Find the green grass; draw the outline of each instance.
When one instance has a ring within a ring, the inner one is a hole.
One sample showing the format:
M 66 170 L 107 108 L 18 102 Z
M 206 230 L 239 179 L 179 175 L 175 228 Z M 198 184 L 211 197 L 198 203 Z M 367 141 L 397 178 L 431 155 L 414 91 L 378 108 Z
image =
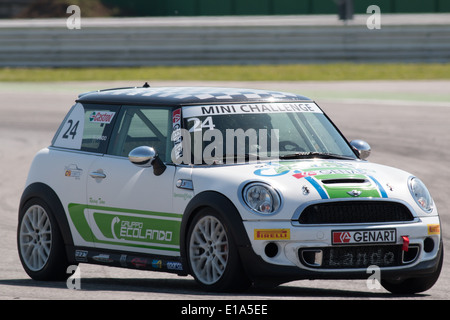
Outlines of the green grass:
M 188 80 L 211 81 L 323 81 L 356 80 L 421 80 L 450 79 L 450 64 L 342 64 L 273 65 L 215 66 L 157 67 L 121 68 L 0 68 L 0 82 L 19 82 L 23 81 L 32 82 L 89 81 L 136 80 Z

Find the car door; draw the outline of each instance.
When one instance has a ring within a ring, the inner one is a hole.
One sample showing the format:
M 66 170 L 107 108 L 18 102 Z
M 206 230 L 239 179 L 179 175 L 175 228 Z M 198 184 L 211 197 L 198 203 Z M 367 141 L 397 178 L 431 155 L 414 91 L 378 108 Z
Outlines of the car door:
M 106 149 L 116 115 L 119 110 L 118 106 L 88 104 L 76 103 L 72 108 L 62 123 L 52 142 L 49 152 L 54 160 L 50 163 L 45 163 L 45 167 L 39 168 L 44 172 L 49 173 L 49 185 L 56 191 L 63 206 L 67 211 L 67 217 L 75 246 L 89 247 L 93 246 L 93 237 L 85 216 L 85 210 L 87 206 L 87 192 L 86 188 L 88 177 L 87 172 L 96 159 L 101 158 Z
M 155 175 L 152 167 L 144 168 L 132 164 L 128 159 L 129 152 L 138 146 L 146 146 L 153 147 L 158 153 L 162 161 L 166 163 L 170 163 L 171 139 L 170 135 L 172 131 L 171 118 L 171 108 L 127 106 L 123 105 L 111 137 L 107 153 L 102 157 L 97 158 L 89 169 L 89 175 L 87 184 L 88 210 L 89 219 L 96 247 L 106 249 L 138 252 L 151 254 L 175 256 L 179 255 L 179 232 L 181 221 L 181 215 L 173 212 L 172 196 L 174 182 L 175 166 L 169 164 L 161 175 Z

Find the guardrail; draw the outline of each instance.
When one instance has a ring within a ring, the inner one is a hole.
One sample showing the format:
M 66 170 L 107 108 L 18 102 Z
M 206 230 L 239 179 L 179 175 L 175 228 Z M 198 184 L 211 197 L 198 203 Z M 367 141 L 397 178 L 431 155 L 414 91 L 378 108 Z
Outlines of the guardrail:
M 101 23 L 84 25 L 80 30 L 67 30 L 65 23 L 29 24 L 16 25 L 4 23 L 0 26 L 0 67 L 54 67 L 189 65 L 222 64 L 264 64 L 350 62 L 450 62 L 450 25 L 389 25 L 377 30 L 369 30 L 363 23 L 348 25 L 339 23 L 310 25 L 306 24 L 271 24 L 267 27 L 261 19 L 259 23 L 243 23 L 244 17 L 239 17 L 239 23 L 213 23 L 176 23 L 171 24 L 143 23 Z

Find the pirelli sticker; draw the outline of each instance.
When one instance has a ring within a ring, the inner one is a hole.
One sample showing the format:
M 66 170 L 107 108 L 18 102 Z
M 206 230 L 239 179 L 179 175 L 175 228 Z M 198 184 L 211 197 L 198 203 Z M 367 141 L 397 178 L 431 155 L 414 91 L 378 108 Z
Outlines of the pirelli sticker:
M 439 235 L 440 233 L 440 225 L 438 224 L 429 224 L 427 225 L 428 231 L 428 235 Z
M 254 232 L 254 240 L 290 240 L 290 229 L 255 229 Z

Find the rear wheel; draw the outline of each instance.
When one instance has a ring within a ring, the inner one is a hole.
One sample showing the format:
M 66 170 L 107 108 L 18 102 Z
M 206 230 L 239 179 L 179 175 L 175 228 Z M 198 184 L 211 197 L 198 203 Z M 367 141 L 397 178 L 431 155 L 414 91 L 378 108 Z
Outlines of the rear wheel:
M 66 255 L 64 245 L 58 225 L 48 205 L 43 201 L 39 199 L 30 199 L 24 206 L 19 214 L 19 222 L 17 236 L 18 249 L 21 262 L 25 270 L 30 277 L 36 280 L 62 280 L 67 278 L 66 270 L 69 264 Z
M 237 248 L 228 227 L 218 213 L 212 209 L 207 208 L 200 211 L 194 218 L 189 229 L 187 241 L 188 246 L 187 250 L 189 266 L 194 277 L 203 288 L 213 291 L 239 291 L 247 289 L 251 284 L 244 271 L 241 263 Z

